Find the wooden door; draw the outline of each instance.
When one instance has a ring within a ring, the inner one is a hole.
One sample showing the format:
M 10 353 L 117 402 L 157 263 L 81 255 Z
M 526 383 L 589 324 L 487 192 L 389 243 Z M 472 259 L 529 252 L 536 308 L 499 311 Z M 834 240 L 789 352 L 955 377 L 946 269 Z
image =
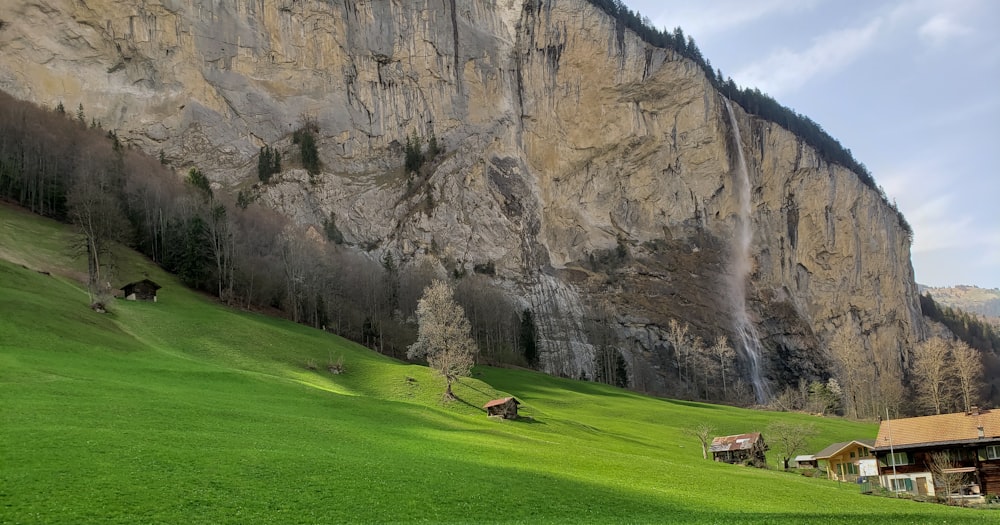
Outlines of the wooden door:
M 920 495 L 928 495 L 927 481 L 927 477 L 916 477 L 916 483 L 917 493 Z

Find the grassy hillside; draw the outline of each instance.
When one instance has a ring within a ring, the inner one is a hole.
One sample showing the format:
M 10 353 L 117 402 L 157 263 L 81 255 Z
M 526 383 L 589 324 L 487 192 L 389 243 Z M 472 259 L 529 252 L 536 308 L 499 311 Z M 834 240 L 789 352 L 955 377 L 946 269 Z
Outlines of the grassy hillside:
M 227 309 L 189 290 L 134 254 L 123 250 L 117 259 L 119 282 L 147 276 L 163 285 L 158 304 L 118 301 L 109 315 L 89 311 L 79 262 L 69 258 L 70 233 L 57 224 L 0 205 L 0 523 L 120 523 L 569 522 L 576 523 L 749 522 L 982 522 L 986 512 L 859 495 L 855 486 L 701 460 L 699 443 L 682 429 L 708 421 L 725 434 L 763 429 L 775 419 L 814 423 L 822 432 L 810 443 L 815 451 L 834 441 L 875 436 L 874 425 L 650 398 L 597 384 L 558 379 L 531 372 L 481 368 L 455 388 L 462 402 L 440 404 L 441 386 L 426 368 L 394 361 L 328 334 L 271 318 Z M 479 408 L 490 397 L 517 395 L 528 421 L 489 421 Z M 330 375 L 322 365 L 342 358 L 347 373 Z M 319 372 L 306 369 L 307 361 L 319 363 Z

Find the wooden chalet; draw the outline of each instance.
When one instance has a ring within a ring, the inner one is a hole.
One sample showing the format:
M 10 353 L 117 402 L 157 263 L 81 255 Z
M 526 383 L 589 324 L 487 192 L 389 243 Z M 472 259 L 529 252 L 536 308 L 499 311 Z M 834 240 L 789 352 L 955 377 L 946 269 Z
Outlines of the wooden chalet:
M 1000 410 L 982 410 L 974 407 L 968 412 L 881 421 L 874 452 L 878 462 L 879 480 L 883 487 L 893 491 L 923 495 L 965 499 L 982 499 L 984 495 L 1000 496 Z M 948 494 L 938 494 L 943 488 L 939 478 L 943 475 L 959 476 L 958 490 Z M 932 467 L 932 456 L 937 453 L 946 453 L 950 464 L 935 477 Z
M 482 407 L 487 411 L 487 415 L 491 417 L 495 416 L 505 419 L 516 419 L 518 416 L 518 410 L 519 402 L 513 397 L 507 397 L 505 398 L 495 399 L 488 402 Z
M 713 438 L 710 448 L 714 460 L 733 464 L 738 463 L 752 463 L 756 465 L 766 465 L 766 459 L 765 452 L 769 449 L 759 431 L 752 433 L 717 437 Z
M 875 456 L 873 452 L 875 440 L 854 440 L 854 441 L 834 443 L 813 455 L 816 461 L 822 461 L 825 465 L 825 470 L 828 478 L 835 481 L 857 482 L 861 477 L 872 477 L 877 476 L 877 470 Z
M 126 284 L 121 289 L 124 299 L 133 301 L 138 300 L 157 302 L 157 291 L 162 287 L 149 279 L 143 279 L 143 280 Z

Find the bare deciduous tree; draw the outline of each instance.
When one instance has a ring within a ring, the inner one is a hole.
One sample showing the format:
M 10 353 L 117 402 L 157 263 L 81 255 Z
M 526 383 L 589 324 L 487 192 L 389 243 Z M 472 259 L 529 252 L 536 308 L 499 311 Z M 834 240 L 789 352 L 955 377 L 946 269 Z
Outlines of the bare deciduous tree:
M 723 390 L 723 400 L 728 399 L 729 396 L 727 384 L 726 370 L 731 367 L 735 358 L 735 351 L 730 345 L 726 336 L 722 335 L 717 337 L 716 341 L 710 350 L 718 360 Z
M 947 398 L 947 391 L 949 348 L 948 342 L 939 337 L 934 337 L 917 345 L 913 351 L 912 372 L 914 379 L 914 388 L 919 396 L 918 403 L 934 411 L 935 414 L 941 414 Z
M 952 494 L 958 492 L 967 481 L 965 473 L 952 471 L 954 466 L 948 451 L 934 452 L 930 456 L 929 466 L 931 470 L 936 488 L 936 492 L 943 493 L 943 497 L 947 498 Z
M 471 336 L 470 326 L 463 310 L 454 300 L 451 288 L 444 281 L 434 281 L 425 291 L 418 304 L 416 313 L 419 325 L 418 340 L 409 347 L 407 354 L 409 358 L 426 358 L 430 366 L 446 380 L 445 398 L 454 398 L 451 385 L 461 377 L 468 376 L 474 363 L 477 348 Z
M 463 278 L 455 287 L 455 299 L 463 308 L 469 320 L 473 336 L 480 350 L 480 359 L 485 358 L 490 363 L 509 362 L 520 353 L 515 351 L 518 344 L 517 336 L 520 321 L 517 310 L 505 294 L 493 284 L 488 276 L 473 274 Z
M 686 429 L 686 433 L 699 439 L 702 449 L 703 459 L 708 459 L 708 449 L 711 442 L 712 436 L 715 430 L 714 427 L 706 423 L 702 423 L 695 427 Z
M 709 386 L 716 376 L 717 365 L 700 337 L 696 337 L 692 342 L 690 355 L 688 359 L 689 367 L 689 376 L 695 389 L 695 394 L 706 400 L 710 398 Z
M 980 383 L 983 373 L 983 365 L 981 353 L 962 341 L 953 341 L 951 349 L 955 375 L 957 379 L 964 411 L 969 412 L 972 406 L 978 404 L 978 394 Z
M 804 449 L 808 439 L 816 433 L 814 426 L 809 424 L 796 424 L 779 421 L 773 423 L 768 427 L 766 435 L 768 442 L 772 444 L 777 450 L 783 462 L 784 469 L 789 469 L 788 463 L 796 453 Z
M 98 156 L 98 151 L 88 150 L 79 159 L 74 183 L 67 199 L 70 216 L 82 235 L 82 247 L 88 261 L 88 290 L 93 304 L 106 302 L 101 297 L 109 292 L 106 279 L 101 273 L 106 266 L 105 257 L 109 252 L 113 243 L 121 238 L 128 229 L 128 223 L 123 211 L 118 193 L 121 189 L 121 181 L 113 161 Z
M 871 367 L 865 357 L 861 343 L 853 332 L 851 327 L 844 327 L 835 334 L 830 346 L 830 352 L 837 366 L 837 375 L 840 380 L 846 403 L 846 408 L 853 411 L 855 419 L 867 415 L 864 407 L 867 395 L 866 382 L 874 380 L 867 375 Z
M 682 372 L 685 359 L 688 352 L 688 346 L 689 340 L 688 336 L 689 326 L 686 322 L 683 326 L 675 319 L 671 319 L 668 324 L 667 338 L 674 351 L 678 375 L 678 381 L 682 380 Z
M 624 388 L 628 386 L 628 374 L 627 365 L 617 345 L 618 340 L 614 329 L 615 307 L 608 301 L 601 301 L 601 303 L 591 306 L 591 315 L 585 324 L 587 336 L 595 351 L 594 362 L 594 375 L 593 380 Z
M 399 308 L 404 319 L 411 319 L 415 314 L 418 303 L 424 290 L 436 279 L 441 279 L 445 277 L 444 271 L 439 266 L 430 256 L 419 255 L 414 261 L 403 268 L 400 275 L 399 296 Z

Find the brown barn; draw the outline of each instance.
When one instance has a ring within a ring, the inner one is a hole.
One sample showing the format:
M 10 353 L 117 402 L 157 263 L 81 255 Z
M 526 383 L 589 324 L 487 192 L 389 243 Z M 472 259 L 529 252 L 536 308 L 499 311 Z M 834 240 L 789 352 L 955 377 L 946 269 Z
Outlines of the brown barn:
M 759 432 L 727 436 L 715 437 L 710 447 L 714 460 L 729 463 L 742 463 L 749 462 L 760 465 L 766 465 L 765 452 L 769 449 Z
M 487 412 L 488 416 L 498 416 L 504 419 L 516 419 L 518 416 L 518 408 L 519 402 L 513 397 L 505 397 L 507 398 L 496 399 L 488 402 L 483 407 Z
M 126 300 L 131 300 L 157 301 L 157 290 L 162 287 L 149 279 L 143 279 L 143 280 L 127 284 L 121 288 L 123 296 Z

